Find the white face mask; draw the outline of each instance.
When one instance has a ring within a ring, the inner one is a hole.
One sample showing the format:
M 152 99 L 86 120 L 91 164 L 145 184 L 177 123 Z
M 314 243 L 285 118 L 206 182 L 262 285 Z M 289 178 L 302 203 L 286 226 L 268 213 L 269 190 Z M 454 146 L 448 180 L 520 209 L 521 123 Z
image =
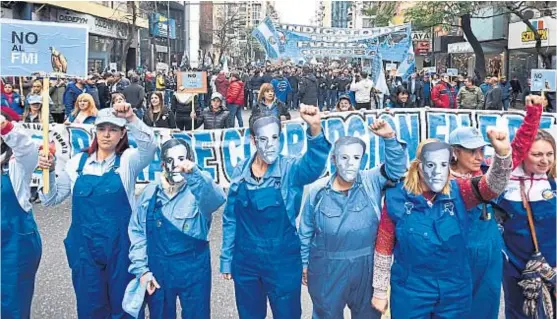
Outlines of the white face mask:
M 277 159 L 279 155 L 280 141 L 280 128 L 278 123 L 274 122 L 269 122 L 265 123 L 260 126 L 256 124 L 254 125 L 255 135 L 255 144 L 259 157 L 266 163 L 270 165 L 274 163 Z
M 363 148 L 360 144 L 352 143 L 353 144 L 343 145 L 339 146 L 335 153 L 335 166 L 339 176 L 345 181 L 350 183 L 355 181 L 356 178 L 360 169 L 361 162 L 363 155 Z
M 423 154 L 423 159 L 419 166 L 425 183 L 429 188 L 432 191 L 436 193 L 441 192 L 447 183 L 449 178 L 450 156 L 450 151 L 447 149 L 441 149 L 439 150 L 427 152 Z
M 178 166 L 187 160 L 188 154 L 187 148 L 183 145 L 177 145 L 170 148 L 164 152 L 165 156 L 162 160 L 163 160 L 163 165 L 164 173 L 167 179 L 170 184 L 177 184 L 183 182 L 185 178 L 184 177 L 181 171 L 178 171 Z

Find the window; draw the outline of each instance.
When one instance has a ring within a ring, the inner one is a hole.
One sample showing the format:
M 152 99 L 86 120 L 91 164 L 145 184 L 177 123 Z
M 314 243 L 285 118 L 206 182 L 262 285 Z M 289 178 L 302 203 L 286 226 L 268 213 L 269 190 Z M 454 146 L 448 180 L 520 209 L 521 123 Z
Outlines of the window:
M 261 20 L 261 4 L 253 4 L 252 11 L 252 19 L 254 22 L 254 24 L 259 24 L 259 22 L 257 22 Z
M 373 27 L 373 23 L 371 17 L 363 17 L 362 20 L 362 27 L 365 28 L 371 28 Z

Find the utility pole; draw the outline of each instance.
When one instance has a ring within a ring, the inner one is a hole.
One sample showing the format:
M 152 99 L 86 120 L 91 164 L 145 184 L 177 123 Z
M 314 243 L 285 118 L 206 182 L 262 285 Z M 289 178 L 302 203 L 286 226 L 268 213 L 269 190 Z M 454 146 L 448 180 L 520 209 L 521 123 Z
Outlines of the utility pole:
M 169 70 L 171 69 L 171 52 L 170 33 L 170 1 L 167 1 L 167 43 L 168 57 L 167 62 Z

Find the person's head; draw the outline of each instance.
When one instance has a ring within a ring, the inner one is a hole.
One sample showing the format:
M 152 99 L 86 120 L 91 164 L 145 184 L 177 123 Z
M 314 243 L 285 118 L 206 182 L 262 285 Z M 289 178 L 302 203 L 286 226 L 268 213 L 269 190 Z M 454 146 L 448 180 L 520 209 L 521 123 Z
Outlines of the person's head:
M 216 92 L 212 94 L 211 99 L 211 107 L 214 112 L 219 111 L 222 106 L 223 97 L 220 93 Z
M 473 81 L 471 77 L 467 77 L 464 79 L 464 83 L 466 87 L 471 88 L 474 86 Z
M 29 108 L 25 110 L 25 113 L 23 114 L 23 118 L 26 118 L 29 113 L 33 113 L 40 112 L 40 111 L 42 107 L 42 97 L 39 95 L 30 95 L 28 99 Z
M 549 173 L 552 177 L 556 177 L 555 159 L 556 149 L 556 145 L 555 140 L 551 134 L 544 130 L 540 129 L 537 133 L 535 140 L 528 152 L 526 157 L 523 163 L 523 167 L 526 174 L 545 174 Z
M 100 150 L 106 153 L 114 153 L 121 155 L 129 146 L 128 138 L 126 128 L 126 120 L 115 116 L 112 108 L 106 108 L 98 111 L 95 123 L 95 127 L 96 133 L 92 143 L 88 150 L 89 155 Z
M 397 89 L 397 100 L 400 102 L 404 103 L 408 102 L 409 97 L 409 93 L 404 87 L 400 86 Z
M 10 83 L 5 83 L 4 88 L 4 92 L 8 94 L 11 94 L 13 91 L 13 85 Z
M 162 109 L 163 104 L 163 100 L 162 93 L 160 92 L 153 92 L 150 96 L 150 104 L 151 108 L 154 107 L 161 107 Z
M 232 81 L 236 81 L 240 80 L 240 77 L 238 73 L 236 72 L 231 72 L 230 75 L 230 80 Z
M 351 103 L 350 97 L 346 95 L 342 95 L 339 99 L 337 103 L 336 109 L 340 112 L 353 111 L 354 109 Z
M 280 135 L 281 131 L 280 118 L 269 112 L 261 111 L 252 115 L 249 121 L 249 125 L 252 143 L 254 143 L 257 151 L 256 156 L 269 165 L 274 163 L 278 158 L 280 150 Z
M 424 75 L 423 80 L 425 82 L 429 82 L 429 78 L 430 80 L 429 75 Z
M 440 77 L 436 74 L 433 74 L 433 78 L 434 80 L 438 80 L 439 78 Z
M 343 75 L 348 76 L 349 76 L 350 72 L 348 69 L 344 69 L 343 71 Z
M 36 80 L 32 82 L 32 87 L 31 92 L 35 94 L 40 94 L 43 88 L 41 80 Z
M 412 73 L 411 76 L 412 79 L 416 79 L 417 75 L 416 73 Z
M 184 175 L 179 170 L 179 166 L 187 160 L 195 162 L 194 150 L 189 143 L 182 139 L 173 138 L 161 144 L 161 158 L 164 177 L 172 185 L 178 184 L 184 181 Z
M 79 112 L 84 112 L 88 114 L 93 115 L 97 114 L 97 108 L 95 104 L 95 102 L 93 98 L 90 94 L 86 93 L 81 93 L 76 100 L 74 110 L 72 113 L 75 117 Z
M 140 79 L 138 75 L 132 75 L 130 80 L 132 84 L 133 83 L 138 83 Z
M 332 157 L 332 161 L 335 166 L 338 176 L 344 181 L 350 183 L 354 182 L 357 177 L 361 164 L 361 162 L 366 150 L 366 144 L 359 138 L 351 136 L 342 136 L 335 142 Z
M 498 83 L 498 78 L 496 77 L 491 77 L 490 84 L 493 85 L 497 85 Z
M 404 187 L 411 193 L 417 195 L 423 194 L 424 192 L 431 191 L 435 193 L 441 193 L 446 195 L 450 194 L 450 189 L 449 176 L 451 152 L 449 144 L 440 141 L 436 139 L 427 139 L 419 144 L 416 154 L 416 158 L 411 161 L 404 183 Z
M 527 81 L 528 86 L 531 86 L 531 78 L 528 78 Z
M 447 74 L 443 74 L 441 78 L 442 81 L 446 83 L 450 83 L 450 76 Z
M 5 143 L 4 144 L 3 139 L 0 135 L 0 149 L 1 147 L 0 156 L 0 163 L 1 165 L 5 165 L 10 159 L 13 153 L 11 148 Z M 1 115 L 4 116 L 5 120 L 8 121 L 20 121 L 21 119 L 20 115 L 12 109 L 11 108 L 6 106 L 2 106 L 1 109 Z
M 503 84 L 507 82 L 506 77 L 502 76 L 504 77 L 501 77 L 501 83 L 503 83 Z
M 274 101 L 275 97 L 275 94 L 273 86 L 269 83 L 264 83 L 266 84 L 261 85 L 259 92 L 258 99 L 258 101 L 265 101 L 269 102 Z
M 98 80 L 98 76 L 94 75 L 89 75 L 86 80 L 86 83 L 89 85 L 94 85 L 96 84 Z
M 365 71 L 361 71 L 360 73 L 361 79 L 367 79 L 368 75 L 369 74 Z
M 452 164 L 454 169 L 466 173 L 471 173 L 480 171 L 482 162 L 484 161 L 484 152 L 485 148 L 489 143 L 485 142 L 485 141 L 478 129 L 471 127 L 461 127 L 451 132 L 449 139 L 449 143 L 452 146 L 453 156 Z
M 119 103 L 125 103 L 126 101 L 124 94 L 120 93 L 113 93 L 111 99 L 112 105 Z

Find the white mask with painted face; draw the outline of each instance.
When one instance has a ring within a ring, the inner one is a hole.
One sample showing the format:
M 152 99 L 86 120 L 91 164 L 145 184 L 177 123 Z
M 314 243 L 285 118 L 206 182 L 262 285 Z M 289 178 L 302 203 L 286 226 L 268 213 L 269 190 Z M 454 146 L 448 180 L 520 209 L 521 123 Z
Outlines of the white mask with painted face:
M 345 181 L 350 183 L 355 181 L 359 171 L 364 150 L 361 144 L 355 143 L 344 145 L 340 145 L 336 151 L 335 149 L 335 166 L 339 176 Z
M 422 154 L 422 159 L 419 167 L 425 184 L 429 187 L 430 190 L 436 193 L 441 192 L 447 183 L 449 178 L 450 157 L 451 153 L 448 149 L 440 149 L 438 150 L 427 151 Z
M 275 121 L 271 121 L 265 120 L 267 118 L 261 118 L 254 123 L 255 139 L 255 144 L 259 157 L 266 163 L 270 165 L 274 163 L 277 159 L 279 155 L 280 141 L 280 130 L 279 123 Z
M 188 152 L 187 148 L 183 145 L 179 144 L 171 147 L 165 151 L 161 151 L 164 157 L 162 158 L 163 164 L 163 168 L 165 176 L 168 182 L 172 185 L 178 184 L 184 181 L 184 177 L 181 171 L 177 171 L 180 164 L 184 163 L 184 161 L 188 159 Z

